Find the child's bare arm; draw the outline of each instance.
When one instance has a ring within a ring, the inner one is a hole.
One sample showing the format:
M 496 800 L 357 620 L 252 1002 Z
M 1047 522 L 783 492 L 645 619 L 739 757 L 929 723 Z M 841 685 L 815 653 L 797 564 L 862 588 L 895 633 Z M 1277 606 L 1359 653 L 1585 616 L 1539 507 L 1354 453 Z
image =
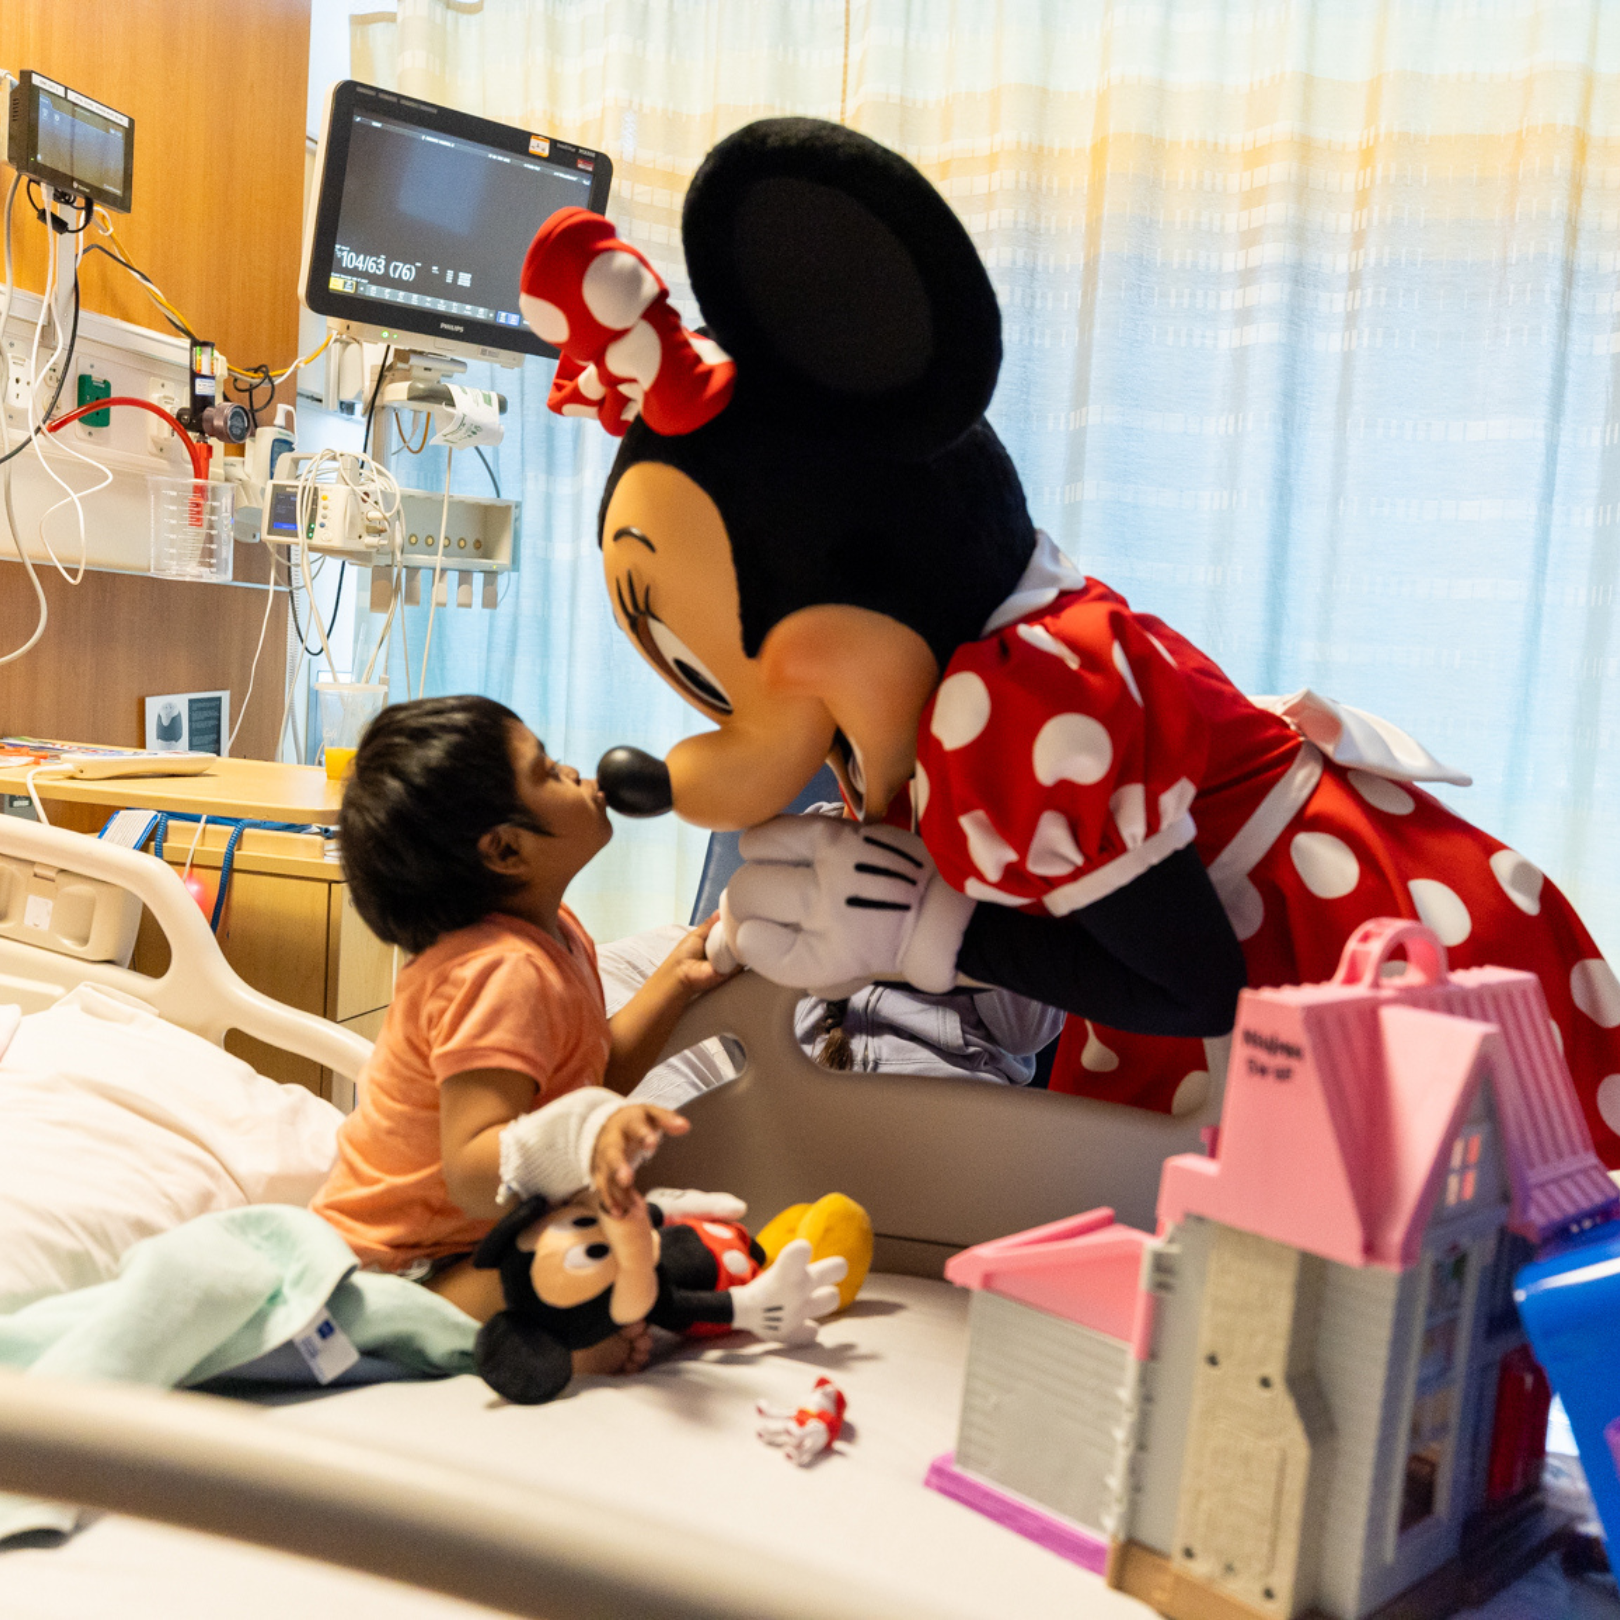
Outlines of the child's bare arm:
M 653 1064 L 686 1007 L 694 999 L 724 980 L 705 957 L 705 942 L 717 919 L 713 917 L 687 933 L 618 1013 L 610 1019 L 612 1046 L 603 1085 L 624 1095 L 629 1093 Z
M 503 1211 L 496 1198 L 500 1183 L 500 1134 L 505 1127 L 529 1109 L 538 1088 L 533 1077 L 517 1071 L 494 1069 L 471 1071 L 446 1078 L 440 1088 L 441 1155 L 446 1185 L 451 1198 L 470 1219 L 497 1218 Z

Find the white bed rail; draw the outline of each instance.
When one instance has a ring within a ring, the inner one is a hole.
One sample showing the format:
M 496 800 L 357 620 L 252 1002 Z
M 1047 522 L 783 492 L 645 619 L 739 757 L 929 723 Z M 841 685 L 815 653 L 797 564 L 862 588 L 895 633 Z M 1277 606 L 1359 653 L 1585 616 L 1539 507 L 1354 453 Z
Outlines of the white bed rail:
M 514 1484 L 388 1450 L 365 1448 L 268 1421 L 264 1413 L 205 1396 L 153 1392 L 133 1387 L 65 1382 L 0 1372 L 0 1490 L 73 1502 L 242 1540 L 389 1578 L 539 1620 L 943 1620 L 939 1611 L 916 1606 L 897 1593 L 866 1589 L 740 1543 L 725 1544 L 583 1501 L 576 1495 Z
M 357 1077 L 372 1048 L 367 1040 L 318 1016 L 287 1007 L 246 985 L 229 966 L 197 904 L 165 861 L 74 832 L 0 814 L 0 853 L 112 883 L 138 896 L 166 936 L 172 953 L 169 969 L 157 979 L 115 965 L 72 959 L 11 940 L 0 941 L 0 1002 L 39 1000 L 86 981 L 138 998 L 168 1020 L 219 1044 L 231 1029 L 312 1060 L 350 1079 Z
M 665 1057 L 716 1034 L 731 1034 L 746 1048 L 747 1060 L 739 1078 L 693 1099 L 681 1110 L 693 1121 L 690 1134 L 665 1141 L 647 1174 L 661 1185 L 725 1188 L 748 1201 L 753 1218 L 761 1223 L 786 1206 L 840 1190 L 868 1208 L 878 1237 L 877 1269 L 937 1276 L 948 1252 L 1103 1205 L 1112 1206 L 1121 1220 L 1153 1230 L 1160 1164 L 1171 1154 L 1203 1151 L 1203 1131 L 1219 1121 L 1228 1041 L 1205 1043 L 1211 1083 L 1198 1110 L 1176 1117 L 1087 1098 L 953 1077 L 827 1070 L 805 1054 L 794 1033 L 794 1009 L 801 995 L 746 972 L 693 1003 L 671 1035 Z

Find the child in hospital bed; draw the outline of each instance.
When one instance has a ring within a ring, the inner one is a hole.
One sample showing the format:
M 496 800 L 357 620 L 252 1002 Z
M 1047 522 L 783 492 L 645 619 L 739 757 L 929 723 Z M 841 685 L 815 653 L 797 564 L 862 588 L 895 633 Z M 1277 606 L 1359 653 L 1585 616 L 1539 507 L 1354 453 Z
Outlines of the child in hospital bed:
M 566 886 L 612 837 L 602 794 L 571 767 L 558 764 L 510 709 L 483 697 L 458 695 L 388 707 L 368 728 L 354 760 L 340 815 L 341 855 L 355 905 L 375 934 L 408 952 L 354 1112 L 340 1129 L 337 1165 L 311 1207 L 336 1227 L 365 1265 L 419 1278 L 482 1322 L 501 1307 L 499 1275 L 472 1267 L 470 1255 L 510 1199 L 541 1194 L 560 1201 L 589 1182 L 610 1212 L 621 1212 L 633 1197 L 633 1171 L 665 1134 L 684 1134 L 688 1122 L 663 1108 L 625 1102 L 689 1002 L 720 979 L 703 955 L 707 926 L 686 933 L 632 999 L 609 1021 L 591 940 L 562 899 Z M 635 1370 L 647 1359 L 648 1335 L 639 1323 L 575 1359 L 576 1372 Z

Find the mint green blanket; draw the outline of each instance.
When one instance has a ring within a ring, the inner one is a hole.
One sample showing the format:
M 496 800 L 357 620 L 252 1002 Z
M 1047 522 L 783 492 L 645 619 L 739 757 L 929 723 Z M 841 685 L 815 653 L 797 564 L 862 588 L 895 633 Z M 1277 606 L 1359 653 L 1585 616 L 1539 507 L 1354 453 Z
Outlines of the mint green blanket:
M 306 1331 L 323 1308 L 362 1354 L 383 1357 L 416 1375 L 445 1376 L 472 1371 L 476 1322 L 433 1292 L 396 1277 L 360 1272 L 354 1255 L 332 1227 L 307 1210 L 282 1205 L 263 1205 L 210 1214 L 135 1244 L 123 1258 L 118 1276 L 106 1283 L 41 1299 L 0 1320 L 0 1366 L 66 1379 L 126 1381 L 161 1387 L 185 1387 L 243 1367 Z M 70 1530 L 76 1510 L 0 1496 L 0 1540 L 26 1530 Z

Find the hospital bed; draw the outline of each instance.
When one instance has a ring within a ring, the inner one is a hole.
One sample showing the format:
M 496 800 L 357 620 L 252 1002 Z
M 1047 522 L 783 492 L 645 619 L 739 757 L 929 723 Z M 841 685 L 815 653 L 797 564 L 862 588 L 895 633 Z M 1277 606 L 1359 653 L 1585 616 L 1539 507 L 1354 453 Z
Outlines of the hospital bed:
M 746 1053 L 738 1079 L 690 1104 L 691 1135 L 666 1144 L 654 1166 L 659 1183 L 726 1188 L 746 1198 L 757 1222 L 789 1204 L 841 1189 L 869 1207 L 878 1236 L 877 1266 L 860 1300 L 805 1350 L 774 1351 L 728 1339 L 684 1346 L 635 1380 L 584 1380 L 546 1408 L 506 1408 L 474 1377 L 340 1391 L 268 1408 L 198 1396 L 0 1376 L 0 1489 L 76 1502 L 114 1514 L 58 1549 L 0 1553 L 0 1613 L 34 1617 L 95 1612 L 78 1600 L 107 1582 L 101 1613 L 183 1620 L 221 1612 L 248 1617 L 308 1611 L 467 1620 L 468 1602 L 558 1620 L 574 1616 L 1002 1616 L 1146 1617 L 1148 1611 L 1087 1574 L 921 1487 L 928 1460 L 952 1448 L 966 1335 L 964 1298 L 937 1277 L 956 1248 L 1107 1202 L 1129 1220 L 1151 1224 L 1158 1165 L 1166 1153 L 1194 1150 L 1218 1113 L 1218 1085 L 1201 1113 L 1175 1120 L 1079 1099 L 955 1079 L 827 1072 L 808 1060 L 792 1034 L 794 995 L 745 974 L 692 1007 L 670 1042 L 671 1052 L 723 1032 Z M 75 835 L 0 816 L 0 873 L 78 874 L 108 906 L 143 904 L 170 940 L 171 964 L 160 980 L 84 957 L 82 945 L 0 935 L 0 999 L 35 1011 L 84 981 L 142 999 L 168 1020 L 217 1042 L 232 1027 L 354 1077 L 369 1049 L 356 1035 L 257 995 L 229 970 L 195 903 L 163 862 Z M 799 1472 L 752 1438 L 756 1398 L 797 1404 L 824 1370 L 849 1394 L 852 1441 Z M 285 1559 L 286 1552 L 414 1584 L 415 1594 Z M 215 1533 L 251 1547 L 196 1540 L 165 1526 Z

